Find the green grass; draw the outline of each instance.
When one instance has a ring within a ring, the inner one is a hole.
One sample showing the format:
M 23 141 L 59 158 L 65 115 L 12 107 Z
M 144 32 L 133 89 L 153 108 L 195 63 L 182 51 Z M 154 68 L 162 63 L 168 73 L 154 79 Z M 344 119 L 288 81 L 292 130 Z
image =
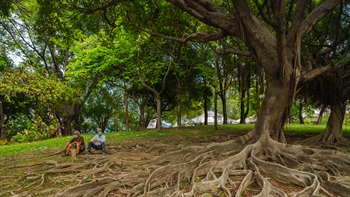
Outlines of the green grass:
M 215 131 L 212 125 L 207 126 L 203 126 L 189 127 L 166 129 L 161 131 L 155 130 L 146 130 L 125 132 L 109 133 L 105 134 L 107 138 L 107 143 L 114 144 L 122 144 L 126 140 L 131 140 L 133 139 L 138 140 L 157 139 L 157 141 L 164 142 L 171 140 L 171 136 L 196 136 L 207 137 L 213 134 Z M 41 152 L 43 153 L 53 149 L 61 150 L 64 146 L 72 137 L 68 136 L 69 137 L 62 137 L 40 141 L 28 143 L 17 143 L 6 145 L 0 146 L 0 157 L 18 156 L 24 154 L 35 152 Z M 286 133 L 315 134 L 322 133 L 325 129 L 325 125 L 310 125 L 290 124 L 285 127 Z M 231 131 L 236 133 L 241 134 L 245 133 L 253 128 L 255 126 L 252 124 L 245 124 L 243 125 L 237 124 L 233 125 L 219 125 L 219 131 Z M 344 136 L 350 136 L 350 126 L 344 126 L 343 128 Z M 82 134 L 82 135 L 87 143 L 95 134 Z
M 302 124 L 289 124 L 285 126 L 285 132 L 288 133 L 292 133 L 309 134 L 317 134 L 322 133 L 325 131 L 326 125 L 320 125 Z M 344 136 L 349 137 L 350 135 L 350 125 L 346 125 L 344 126 L 343 127 L 343 134 Z

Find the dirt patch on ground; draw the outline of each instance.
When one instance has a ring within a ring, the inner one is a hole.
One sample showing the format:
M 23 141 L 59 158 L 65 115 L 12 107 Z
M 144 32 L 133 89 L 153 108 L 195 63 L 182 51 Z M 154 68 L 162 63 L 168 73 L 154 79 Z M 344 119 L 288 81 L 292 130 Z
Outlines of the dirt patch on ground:
M 173 137 L 166 142 L 159 142 L 155 139 L 141 139 L 126 141 L 121 145 L 109 144 L 106 155 L 102 155 L 100 151 L 93 151 L 93 154 L 88 156 L 83 153 L 75 157 L 62 157 L 59 155 L 51 155 L 60 150 L 54 150 L 46 155 L 33 153 L 0 160 L 1 173 L 0 178 L 0 196 L 110 196 L 127 196 L 127 192 L 134 188 L 140 182 L 145 182 L 155 169 L 159 169 L 162 165 L 166 166 L 172 161 L 166 161 L 161 164 L 161 156 L 165 154 L 183 150 L 187 147 L 200 147 L 207 146 L 211 143 L 216 142 L 224 142 L 236 138 L 237 134 L 227 131 L 219 131 L 210 137 L 194 136 L 185 136 Z M 254 194 L 259 194 L 253 183 L 243 194 L 243 196 L 250 196 Z M 309 136 L 299 135 L 287 135 L 286 139 L 291 143 Z M 302 189 L 298 186 L 287 184 L 281 186 L 290 191 L 298 191 Z M 344 176 L 338 179 L 342 182 L 347 182 L 350 175 L 350 170 L 342 170 Z M 186 190 L 189 184 L 189 180 L 184 179 L 179 187 Z M 225 196 L 224 191 L 217 191 L 218 196 Z M 244 176 L 236 176 L 237 181 L 241 181 Z M 277 185 L 276 181 L 271 178 L 271 183 Z M 230 190 L 233 195 L 238 188 Z M 176 181 L 176 177 L 174 177 L 174 185 Z M 203 195 L 198 192 L 198 196 Z

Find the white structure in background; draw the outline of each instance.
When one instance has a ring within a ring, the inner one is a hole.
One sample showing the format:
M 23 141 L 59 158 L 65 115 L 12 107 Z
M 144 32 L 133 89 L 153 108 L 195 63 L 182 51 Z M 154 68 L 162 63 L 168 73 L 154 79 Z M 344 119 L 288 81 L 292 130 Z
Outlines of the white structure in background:
M 205 117 L 204 112 L 203 114 L 192 119 L 186 123 L 184 124 L 187 126 L 199 125 L 203 125 L 205 121 Z M 208 111 L 208 125 L 213 125 L 214 123 L 214 111 Z M 217 116 L 218 125 L 223 123 L 223 115 L 218 113 Z M 231 124 L 239 123 L 239 121 L 228 118 L 228 123 Z
M 183 124 L 183 126 L 189 126 L 200 125 L 204 125 L 205 119 L 205 117 L 204 112 L 203 114 L 194 118 Z M 214 111 L 208 111 L 208 125 L 214 125 Z M 154 120 L 151 120 L 147 128 L 148 129 L 155 129 L 157 124 L 157 119 L 152 119 Z M 177 126 L 177 124 L 173 125 L 167 122 L 163 121 L 162 122 L 162 128 L 178 127 Z M 251 116 L 251 117 L 246 118 L 246 122 L 247 124 L 254 123 L 256 122 L 256 118 Z M 235 120 L 233 119 L 228 118 L 228 124 L 239 124 L 240 120 L 240 119 Z M 223 115 L 218 113 L 217 115 L 218 117 L 218 124 L 222 124 L 223 122 Z
M 147 129 L 155 129 L 157 126 L 157 119 L 154 119 L 150 121 L 147 127 Z M 162 128 L 169 128 L 173 126 L 171 124 L 164 121 L 162 121 Z

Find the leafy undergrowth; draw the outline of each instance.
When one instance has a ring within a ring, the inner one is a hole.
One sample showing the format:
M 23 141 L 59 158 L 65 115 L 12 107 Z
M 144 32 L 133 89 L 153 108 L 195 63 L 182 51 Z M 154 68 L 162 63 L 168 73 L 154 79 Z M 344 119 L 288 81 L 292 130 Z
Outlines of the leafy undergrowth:
M 104 187 L 103 183 L 117 182 L 112 178 L 116 176 L 121 183 L 124 180 L 130 184 L 132 179 L 136 181 L 147 179 L 157 167 L 151 163 L 140 168 L 140 163 L 144 163 L 158 157 L 166 152 L 176 151 L 191 146 L 205 146 L 213 142 L 224 142 L 230 140 L 247 132 L 252 126 L 247 127 L 236 131 L 223 127 L 218 131 L 214 131 L 210 128 L 206 127 L 199 127 L 196 129 L 177 129 L 158 131 L 127 132 L 107 134 L 108 144 L 108 155 L 102 155 L 100 151 L 93 151 L 93 154 L 89 156 L 83 154 L 76 157 L 63 157 L 53 154 L 59 152 L 69 138 L 54 139 L 50 141 L 42 142 L 46 148 L 41 148 L 36 144 L 32 144 L 32 149 L 22 151 L 27 147 L 22 144 L 20 154 L 13 153 L 0 158 L 0 189 L 1 187 L 0 196 L 66 196 L 66 191 L 71 192 L 75 192 L 74 188 L 83 185 L 90 187 Z M 300 191 L 302 187 L 288 183 L 281 183 L 271 178 L 269 181 L 275 187 L 281 188 L 288 193 L 295 191 Z M 350 184 L 350 169 L 338 169 L 341 174 L 334 181 L 345 184 Z M 260 191 L 257 183 L 252 183 L 242 194 L 242 196 L 250 196 L 257 195 Z M 119 190 L 111 189 L 107 195 L 97 192 L 94 196 L 127 196 Z M 288 134 L 288 131 L 285 138 L 291 142 L 305 138 L 304 134 Z M 189 190 L 190 180 L 183 179 L 179 187 L 185 191 Z M 236 176 L 231 179 L 238 183 L 241 182 L 244 176 Z M 133 187 L 129 185 L 123 185 L 119 187 L 129 190 Z M 224 191 L 214 191 L 220 196 L 225 196 Z M 89 139 L 94 135 L 84 134 L 85 139 Z M 237 189 L 231 187 L 230 191 L 233 195 Z M 199 176 L 197 182 L 204 178 Z M 100 180 L 99 185 L 93 181 Z M 162 163 L 165 167 L 168 163 Z M 95 184 L 89 185 L 85 183 L 93 183 Z M 201 196 L 200 192 L 195 195 Z

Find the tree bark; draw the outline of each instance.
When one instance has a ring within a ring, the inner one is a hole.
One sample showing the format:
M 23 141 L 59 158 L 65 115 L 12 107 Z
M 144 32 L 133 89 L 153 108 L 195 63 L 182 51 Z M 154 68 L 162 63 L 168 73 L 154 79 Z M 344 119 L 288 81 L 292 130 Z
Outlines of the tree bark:
M 126 90 L 126 83 L 124 79 L 124 97 L 125 113 L 125 130 L 128 131 L 129 131 L 129 107 L 128 98 L 128 94 Z
M 300 99 L 299 102 L 299 118 L 300 124 L 304 124 L 304 121 L 302 113 L 303 111 L 303 107 L 304 99 Z
M 220 93 L 219 93 L 221 101 L 222 101 L 223 119 L 223 124 L 228 124 L 227 110 L 227 106 L 226 91 L 222 86 L 222 84 L 220 84 Z
M 177 103 L 177 126 L 180 127 L 181 127 L 182 123 L 181 122 L 181 111 L 182 103 L 181 99 L 182 93 L 182 84 L 180 79 L 181 78 L 176 75 L 175 75 L 177 79 L 178 85 Z
M 143 129 L 147 129 L 146 120 L 145 122 L 145 117 L 144 112 L 145 114 L 144 106 L 142 105 L 139 106 L 140 114 L 140 118 L 141 128 Z
M 244 78 L 245 78 L 243 69 L 241 64 L 239 64 L 238 67 L 238 74 L 239 84 L 239 88 L 240 110 L 240 120 L 239 124 L 246 124 L 245 118 L 246 120 L 245 105 L 245 97 L 246 91 L 245 87 Z
M 72 123 L 74 119 L 74 108 L 75 108 L 73 103 L 67 102 L 66 102 L 62 110 L 62 120 L 64 128 L 61 131 L 62 136 L 65 136 L 72 135 Z
M 160 130 L 162 129 L 162 125 L 161 114 L 161 100 L 159 94 L 155 94 L 154 97 L 155 95 L 155 99 L 157 111 L 157 129 Z
M 218 130 L 218 126 L 217 113 L 217 102 L 218 92 L 216 91 L 216 87 L 214 90 L 215 90 L 214 93 L 214 130 Z
M 1 100 L 0 103 L 0 127 L 1 131 L 0 134 L 0 138 L 1 140 L 5 140 L 6 139 L 5 124 L 5 115 L 3 111 L 3 105 Z
M 246 114 L 244 110 L 245 109 L 245 105 L 243 99 L 245 99 L 241 97 L 240 106 L 240 120 L 239 124 L 246 124 L 245 118 L 246 120 Z
M 293 99 L 290 95 L 290 88 L 289 83 L 285 83 L 277 77 L 274 79 L 270 78 L 267 84 L 266 91 L 266 96 L 262 104 L 258 117 L 256 124 L 256 130 L 261 138 L 271 138 L 277 141 L 286 143 L 285 137 L 283 131 L 283 127 L 288 116 L 288 114 L 286 110 L 289 106 L 290 101 Z
M 204 111 L 204 125 L 208 125 L 208 105 L 209 101 L 208 100 L 208 96 L 204 94 L 203 96 L 204 98 L 203 97 L 204 103 L 203 101 L 204 105 L 203 103 L 204 107 L 203 105 Z M 205 86 L 207 82 L 205 80 Z
M 67 113 L 66 115 L 63 115 L 62 120 L 64 128 L 61 131 L 62 136 L 67 136 L 72 134 L 72 130 L 71 123 L 72 125 L 71 115 L 70 117 Z
M 337 143 L 339 139 L 343 137 L 342 127 L 345 115 L 346 110 L 346 106 L 345 102 L 339 101 L 337 101 L 330 106 L 331 112 L 330 111 L 330 116 L 327 123 L 326 130 L 323 136 L 323 142 L 330 143 Z
M 321 124 L 323 115 L 326 109 L 326 107 L 327 106 L 323 105 L 320 110 L 320 111 L 316 124 L 317 125 Z
M 245 93 L 243 93 L 247 95 L 245 100 L 246 100 L 245 110 L 244 115 L 245 118 L 247 118 L 249 113 L 250 107 L 250 95 L 249 91 L 251 86 L 250 71 L 249 71 L 247 76 L 243 77 L 246 78 L 247 81 L 246 82 L 244 85 Z

